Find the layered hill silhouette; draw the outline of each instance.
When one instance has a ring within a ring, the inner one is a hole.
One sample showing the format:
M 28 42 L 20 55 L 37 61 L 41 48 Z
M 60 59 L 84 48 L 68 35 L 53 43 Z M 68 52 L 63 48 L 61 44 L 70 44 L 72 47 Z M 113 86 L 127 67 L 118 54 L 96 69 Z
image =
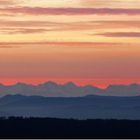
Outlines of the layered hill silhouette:
M 89 85 L 83 86 L 78 86 L 75 84 L 71 82 L 61 85 L 57 84 L 54 82 L 47 82 L 42 84 L 36 85 L 31 85 L 23 83 L 18 83 L 14 85 L 6 86 L 2 84 L 0 84 L 0 96 L 4 96 L 10 94 L 14 95 L 19 94 L 28 96 L 35 95 L 43 96 L 48 97 L 77 97 L 89 95 L 93 95 L 112 96 L 139 96 L 140 94 L 140 85 L 136 84 L 126 85 L 111 85 L 109 86 L 105 89 L 101 89 L 94 86 Z
M 134 97 L 123 97 L 103 96 L 91 95 L 83 97 L 50 97 L 34 96 L 12 95 L 8 95 L 1 98 L 0 99 L 0 111 L 1 116 L 10 116 L 37 117 L 42 117 L 61 118 L 65 118 L 86 119 L 130 119 L 139 120 L 140 118 L 140 96 Z

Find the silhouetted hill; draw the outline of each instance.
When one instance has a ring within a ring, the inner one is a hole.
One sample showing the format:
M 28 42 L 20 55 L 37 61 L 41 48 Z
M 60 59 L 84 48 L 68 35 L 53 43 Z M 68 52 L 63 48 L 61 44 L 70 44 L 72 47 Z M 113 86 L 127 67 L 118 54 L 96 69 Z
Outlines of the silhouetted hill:
M 67 139 L 71 138 L 72 139 L 77 138 L 81 139 L 86 138 L 84 139 L 91 138 L 101 138 L 114 138 L 112 139 L 119 138 L 132 138 L 132 139 L 136 138 L 140 138 L 140 121 L 120 120 L 80 120 L 66 119 L 36 118 L 17 118 L 11 117 L 7 119 L 3 118 L 0 118 L 0 138 L 10 138 L 23 139 L 33 138 L 31 139 L 43 138 L 47 139 L 48 138 L 58 139 L 63 138 Z
M 6 96 L 1 98 L 0 101 L 0 112 L 4 112 L 11 115 L 12 116 L 43 117 L 47 117 L 66 118 L 87 119 L 136 119 L 140 119 L 140 96 L 134 97 L 122 97 L 104 96 L 90 95 L 83 97 L 72 97 L 68 98 L 64 97 L 49 97 L 33 96 L 13 95 L 8 95 Z
M 121 85 L 112 85 L 108 86 L 104 93 L 105 93 L 105 95 L 120 96 L 136 96 L 140 95 L 140 85 L 138 84 L 133 84 L 129 85 L 125 85 L 127 86 Z
M 0 96 L 3 96 L 9 94 L 14 94 L 12 95 L 20 94 L 28 96 L 35 95 L 43 96 L 48 97 L 79 97 L 89 95 L 93 95 L 112 96 L 139 96 L 140 94 L 140 85 L 136 84 L 128 85 L 111 85 L 109 86 L 105 89 L 101 89 L 90 85 L 82 86 L 78 86 L 71 82 L 65 83 L 67 84 L 60 85 L 50 81 L 51 82 L 48 82 L 41 84 L 34 86 L 36 85 L 31 85 L 23 83 L 18 83 L 14 85 L 8 86 L 6 86 L 2 84 L 0 84 Z
M 3 96 L 7 94 L 14 94 L 12 95 L 20 94 L 29 96 L 32 95 L 36 95 L 48 97 L 75 97 L 84 96 L 90 94 L 96 94 L 102 92 L 102 90 L 96 87 L 90 86 L 80 87 L 71 82 L 69 82 L 63 85 L 59 85 L 53 82 L 45 82 L 47 83 L 40 84 L 36 86 L 34 85 L 30 85 L 22 83 L 18 83 L 14 85 L 8 86 L 2 85 L 1 83 L 0 88 L 0 96 Z

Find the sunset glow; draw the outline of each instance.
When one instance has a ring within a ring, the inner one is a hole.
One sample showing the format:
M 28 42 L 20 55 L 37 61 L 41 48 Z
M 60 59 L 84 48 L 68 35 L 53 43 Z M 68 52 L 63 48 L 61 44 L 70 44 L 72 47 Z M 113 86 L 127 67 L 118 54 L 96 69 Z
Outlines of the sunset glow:
M 55 81 L 59 84 L 72 81 L 79 85 L 88 85 L 90 84 L 101 87 L 105 87 L 111 84 L 123 84 L 140 83 L 140 0 L 0 0 L 0 76 L 0 83 L 11 84 L 18 82 L 24 82 L 34 84 L 49 81 Z

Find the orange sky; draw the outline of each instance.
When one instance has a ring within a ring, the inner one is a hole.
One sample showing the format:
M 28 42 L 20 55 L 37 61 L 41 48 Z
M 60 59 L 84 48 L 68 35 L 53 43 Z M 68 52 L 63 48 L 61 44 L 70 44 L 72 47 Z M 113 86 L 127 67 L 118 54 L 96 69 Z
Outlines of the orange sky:
M 34 84 L 50 80 L 53 80 L 59 83 L 71 81 L 75 82 L 78 84 L 91 84 L 104 87 L 110 84 L 119 84 L 140 83 L 140 7 L 140 0 L 65 0 L 0 0 L 0 76 L 0 83 L 11 84 L 17 82 L 26 82 Z

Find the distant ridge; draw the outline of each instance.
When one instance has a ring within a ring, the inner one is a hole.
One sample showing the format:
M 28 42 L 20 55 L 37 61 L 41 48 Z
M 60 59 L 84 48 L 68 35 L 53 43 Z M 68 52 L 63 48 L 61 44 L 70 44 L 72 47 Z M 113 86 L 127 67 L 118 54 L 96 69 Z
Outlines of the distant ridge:
M 140 96 L 134 97 L 124 97 L 104 96 L 90 95 L 83 97 L 50 97 L 34 96 L 12 95 L 7 95 L 5 96 L 0 98 L 0 116 L 13 116 L 34 117 L 42 117 L 61 118 L 65 118 L 86 119 L 125 119 L 140 120 Z
M 63 84 L 58 84 L 54 82 L 51 81 L 36 85 L 33 85 L 19 82 L 13 85 L 5 86 L 7 85 L 0 84 L 0 96 L 3 96 L 9 94 L 16 95 L 14 94 L 28 95 L 26 96 L 35 95 L 49 97 L 79 97 L 88 95 L 92 95 L 111 96 L 139 96 L 140 94 L 140 86 L 139 84 L 121 85 L 111 85 L 106 88 L 107 89 L 102 89 L 91 85 L 79 86 L 72 82 L 70 82 Z

